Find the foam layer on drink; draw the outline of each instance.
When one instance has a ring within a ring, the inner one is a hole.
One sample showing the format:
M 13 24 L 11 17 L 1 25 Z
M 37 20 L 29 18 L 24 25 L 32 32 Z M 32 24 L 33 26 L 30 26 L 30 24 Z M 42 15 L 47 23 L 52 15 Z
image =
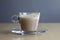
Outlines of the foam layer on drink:
M 31 14 L 27 14 L 23 13 L 25 14 L 19 14 L 19 17 L 31 18 L 39 18 L 40 14 L 35 13 Z

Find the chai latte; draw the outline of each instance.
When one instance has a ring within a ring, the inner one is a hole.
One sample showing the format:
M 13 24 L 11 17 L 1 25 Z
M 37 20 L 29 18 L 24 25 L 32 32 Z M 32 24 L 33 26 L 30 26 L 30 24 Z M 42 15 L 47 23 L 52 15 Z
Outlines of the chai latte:
M 21 25 L 21 29 L 25 31 L 37 31 L 39 19 L 39 14 L 33 14 L 35 13 L 28 15 L 20 15 L 19 17 L 19 21 Z

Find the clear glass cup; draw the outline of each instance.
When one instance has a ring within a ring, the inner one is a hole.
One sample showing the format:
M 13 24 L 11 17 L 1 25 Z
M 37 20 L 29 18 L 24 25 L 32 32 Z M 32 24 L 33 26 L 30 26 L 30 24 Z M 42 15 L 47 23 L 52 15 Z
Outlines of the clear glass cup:
M 23 35 L 28 34 L 37 34 L 45 32 L 47 30 L 38 30 L 37 31 L 39 22 L 40 16 L 40 12 L 19 12 L 19 13 L 18 17 L 17 15 L 13 15 L 12 17 L 12 21 L 15 23 L 18 23 L 18 21 L 21 26 L 21 30 L 19 29 L 12 29 L 11 32 L 14 33 Z M 19 19 L 17 20 L 13 18 L 15 18 Z

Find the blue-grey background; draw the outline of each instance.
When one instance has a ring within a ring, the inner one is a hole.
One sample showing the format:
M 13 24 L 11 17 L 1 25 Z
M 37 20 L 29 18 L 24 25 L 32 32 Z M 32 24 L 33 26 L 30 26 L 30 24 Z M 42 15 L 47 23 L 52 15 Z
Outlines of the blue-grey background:
M 56 22 L 60 22 L 60 0 L 0 0 L 0 22 L 11 22 L 11 16 L 15 14 L 18 14 L 18 12 L 37 12 L 35 11 L 41 12 L 41 15 L 40 22 L 45 22 L 43 23 L 47 22 L 51 22 L 55 23 Z

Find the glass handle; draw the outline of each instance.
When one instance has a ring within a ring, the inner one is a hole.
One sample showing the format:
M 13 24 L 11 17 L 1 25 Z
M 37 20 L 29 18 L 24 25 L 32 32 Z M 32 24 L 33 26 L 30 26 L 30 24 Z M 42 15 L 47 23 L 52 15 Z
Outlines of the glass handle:
M 14 23 L 18 23 L 19 22 L 18 19 L 19 21 L 18 15 L 14 15 L 11 17 L 11 21 Z

